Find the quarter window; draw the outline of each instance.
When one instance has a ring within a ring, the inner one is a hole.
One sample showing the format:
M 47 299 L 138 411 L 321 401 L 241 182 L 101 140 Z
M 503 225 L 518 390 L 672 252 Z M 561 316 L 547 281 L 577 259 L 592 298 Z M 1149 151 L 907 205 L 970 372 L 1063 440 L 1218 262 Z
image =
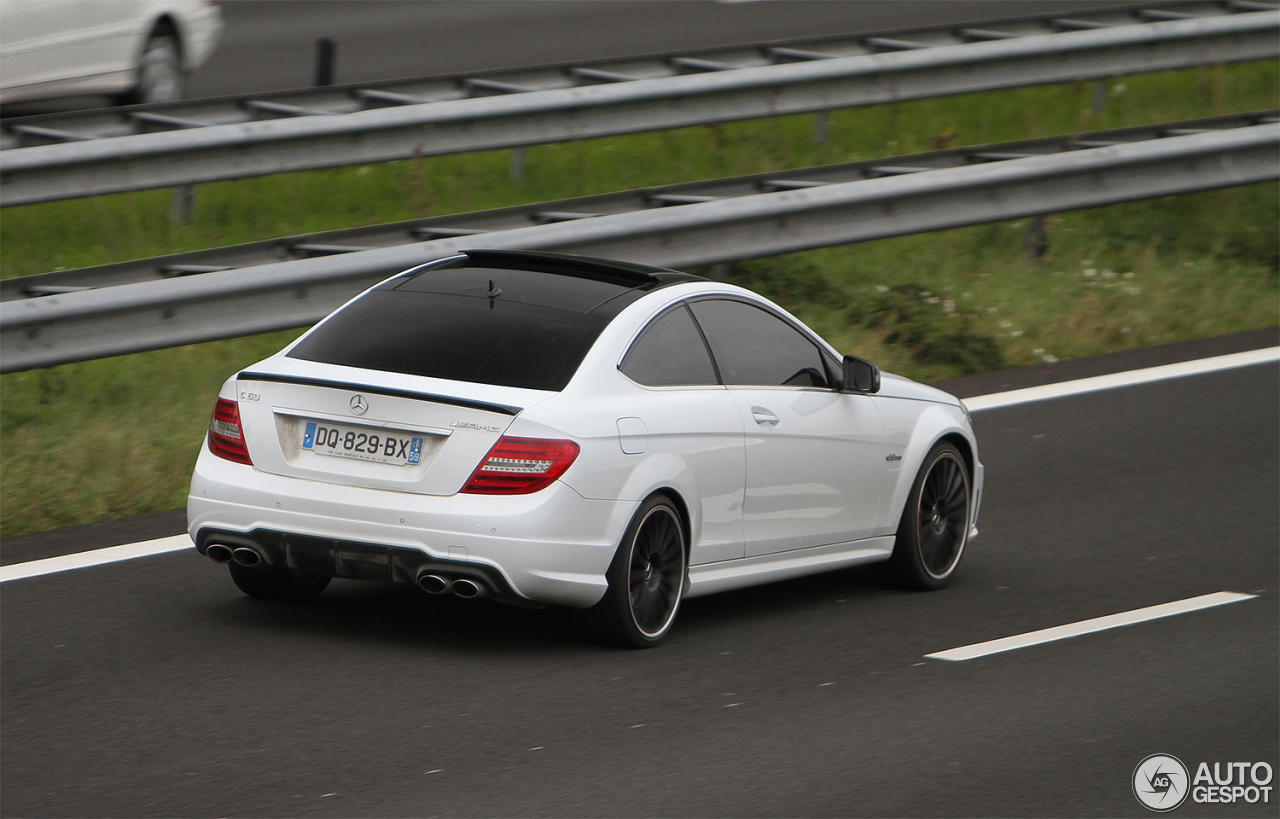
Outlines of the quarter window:
M 636 382 L 648 386 L 680 386 L 713 385 L 718 383 L 713 366 L 703 341 L 686 308 L 682 305 L 665 313 L 649 324 L 633 345 L 620 366 L 622 372 Z
M 788 323 L 764 309 L 739 301 L 714 299 L 693 302 L 690 306 L 710 345 L 724 383 L 730 385 L 820 387 L 831 386 L 822 356 L 817 346 Z

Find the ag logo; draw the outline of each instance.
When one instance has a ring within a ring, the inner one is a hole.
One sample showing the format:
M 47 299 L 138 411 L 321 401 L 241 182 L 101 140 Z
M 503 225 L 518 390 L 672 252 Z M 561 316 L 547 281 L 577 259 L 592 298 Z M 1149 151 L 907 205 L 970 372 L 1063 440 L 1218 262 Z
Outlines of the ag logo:
M 1174 756 L 1163 754 L 1155 754 L 1144 758 L 1134 771 L 1132 779 L 1132 787 L 1135 797 L 1148 809 L 1158 812 L 1167 812 L 1179 807 L 1185 800 L 1189 791 L 1190 780 L 1187 768 Z

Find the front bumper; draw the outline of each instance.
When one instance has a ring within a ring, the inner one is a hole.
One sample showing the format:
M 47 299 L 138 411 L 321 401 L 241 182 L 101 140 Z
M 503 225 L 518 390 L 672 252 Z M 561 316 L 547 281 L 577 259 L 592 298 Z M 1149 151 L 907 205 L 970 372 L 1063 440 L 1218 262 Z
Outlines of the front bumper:
M 607 589 L 605 573 L 638 502 L 587 500 L 560 481 L 533 495 L 473 495 L 433 496 L 337 485 L 269 474 L 212 456 L 205 448 L 198 459 L 188 499 L 188 529 L 201 554 L 211 542 L 256 546 L 268 564 L 300 568 L 336 576 L 413 583 L 422 571 L 441 571 L 456 577 L 482 578 L 493 593 L 542 603 L 586 607 L 596 604 Z
M 985 467 L 980 461 L 976 461 L 974 467 L 973 485 L 974 489 L 974 497 L 970 522 L 971 529 L 970 539 L 977 537 L 978 533 L 977 523 L 982 501 L 985 482 Z

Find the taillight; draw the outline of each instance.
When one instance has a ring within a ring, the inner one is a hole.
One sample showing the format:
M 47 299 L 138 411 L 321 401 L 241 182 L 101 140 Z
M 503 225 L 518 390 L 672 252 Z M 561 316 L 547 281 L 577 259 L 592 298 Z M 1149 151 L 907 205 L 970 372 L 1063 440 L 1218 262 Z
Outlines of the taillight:
M 245 444 L 245 440 L 236 402 L 218 397 L 211 419 L 208 437 L 208 445 L 211 452 L 219 457 L 238 463 L 253 465 Z
M 543 489 L 562 475 L 575 460 L 581 448 L 573 441 L 522 438 L 502 436 L 492 448 L 461 490 L 463 493 L 484 494 L 529 494 Z

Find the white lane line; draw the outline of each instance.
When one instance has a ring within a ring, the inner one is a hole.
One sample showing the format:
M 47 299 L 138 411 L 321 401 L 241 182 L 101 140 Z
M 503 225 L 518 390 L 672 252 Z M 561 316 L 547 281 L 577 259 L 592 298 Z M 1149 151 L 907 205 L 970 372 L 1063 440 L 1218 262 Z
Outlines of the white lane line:
M 971 412 L 1145 383 L 1160 380 L 1212 372 L 1280 360 L 1280 347 L 1275 347 L 1090 378 L 969 398 L 964 400 Z M 60 557 L 0 567 L 0 582 L 38 576 L 195 547 L 186 534 L 173 537 L 113 547 Z
M 979 411 L 1103 390 L 1207 373 L 1270 362 L 1280 361 L 1280 347 L 1272 347 L 1196 360 L 1004 392 L 964 399 L 965 405 L 972 411 Z
M 133 559 L 195 548 L 189 534 L 185 534 L 45 559 L 9 565 L 0 567 L 0 583 Z
M 1251 599 L 1256 595 L 1228 592 L 1217 592 L 1183 600 L 1110 615 L 971 645 L 925 655 L 928 658 L 951 661 L 963 661 L 1134 624 Z

